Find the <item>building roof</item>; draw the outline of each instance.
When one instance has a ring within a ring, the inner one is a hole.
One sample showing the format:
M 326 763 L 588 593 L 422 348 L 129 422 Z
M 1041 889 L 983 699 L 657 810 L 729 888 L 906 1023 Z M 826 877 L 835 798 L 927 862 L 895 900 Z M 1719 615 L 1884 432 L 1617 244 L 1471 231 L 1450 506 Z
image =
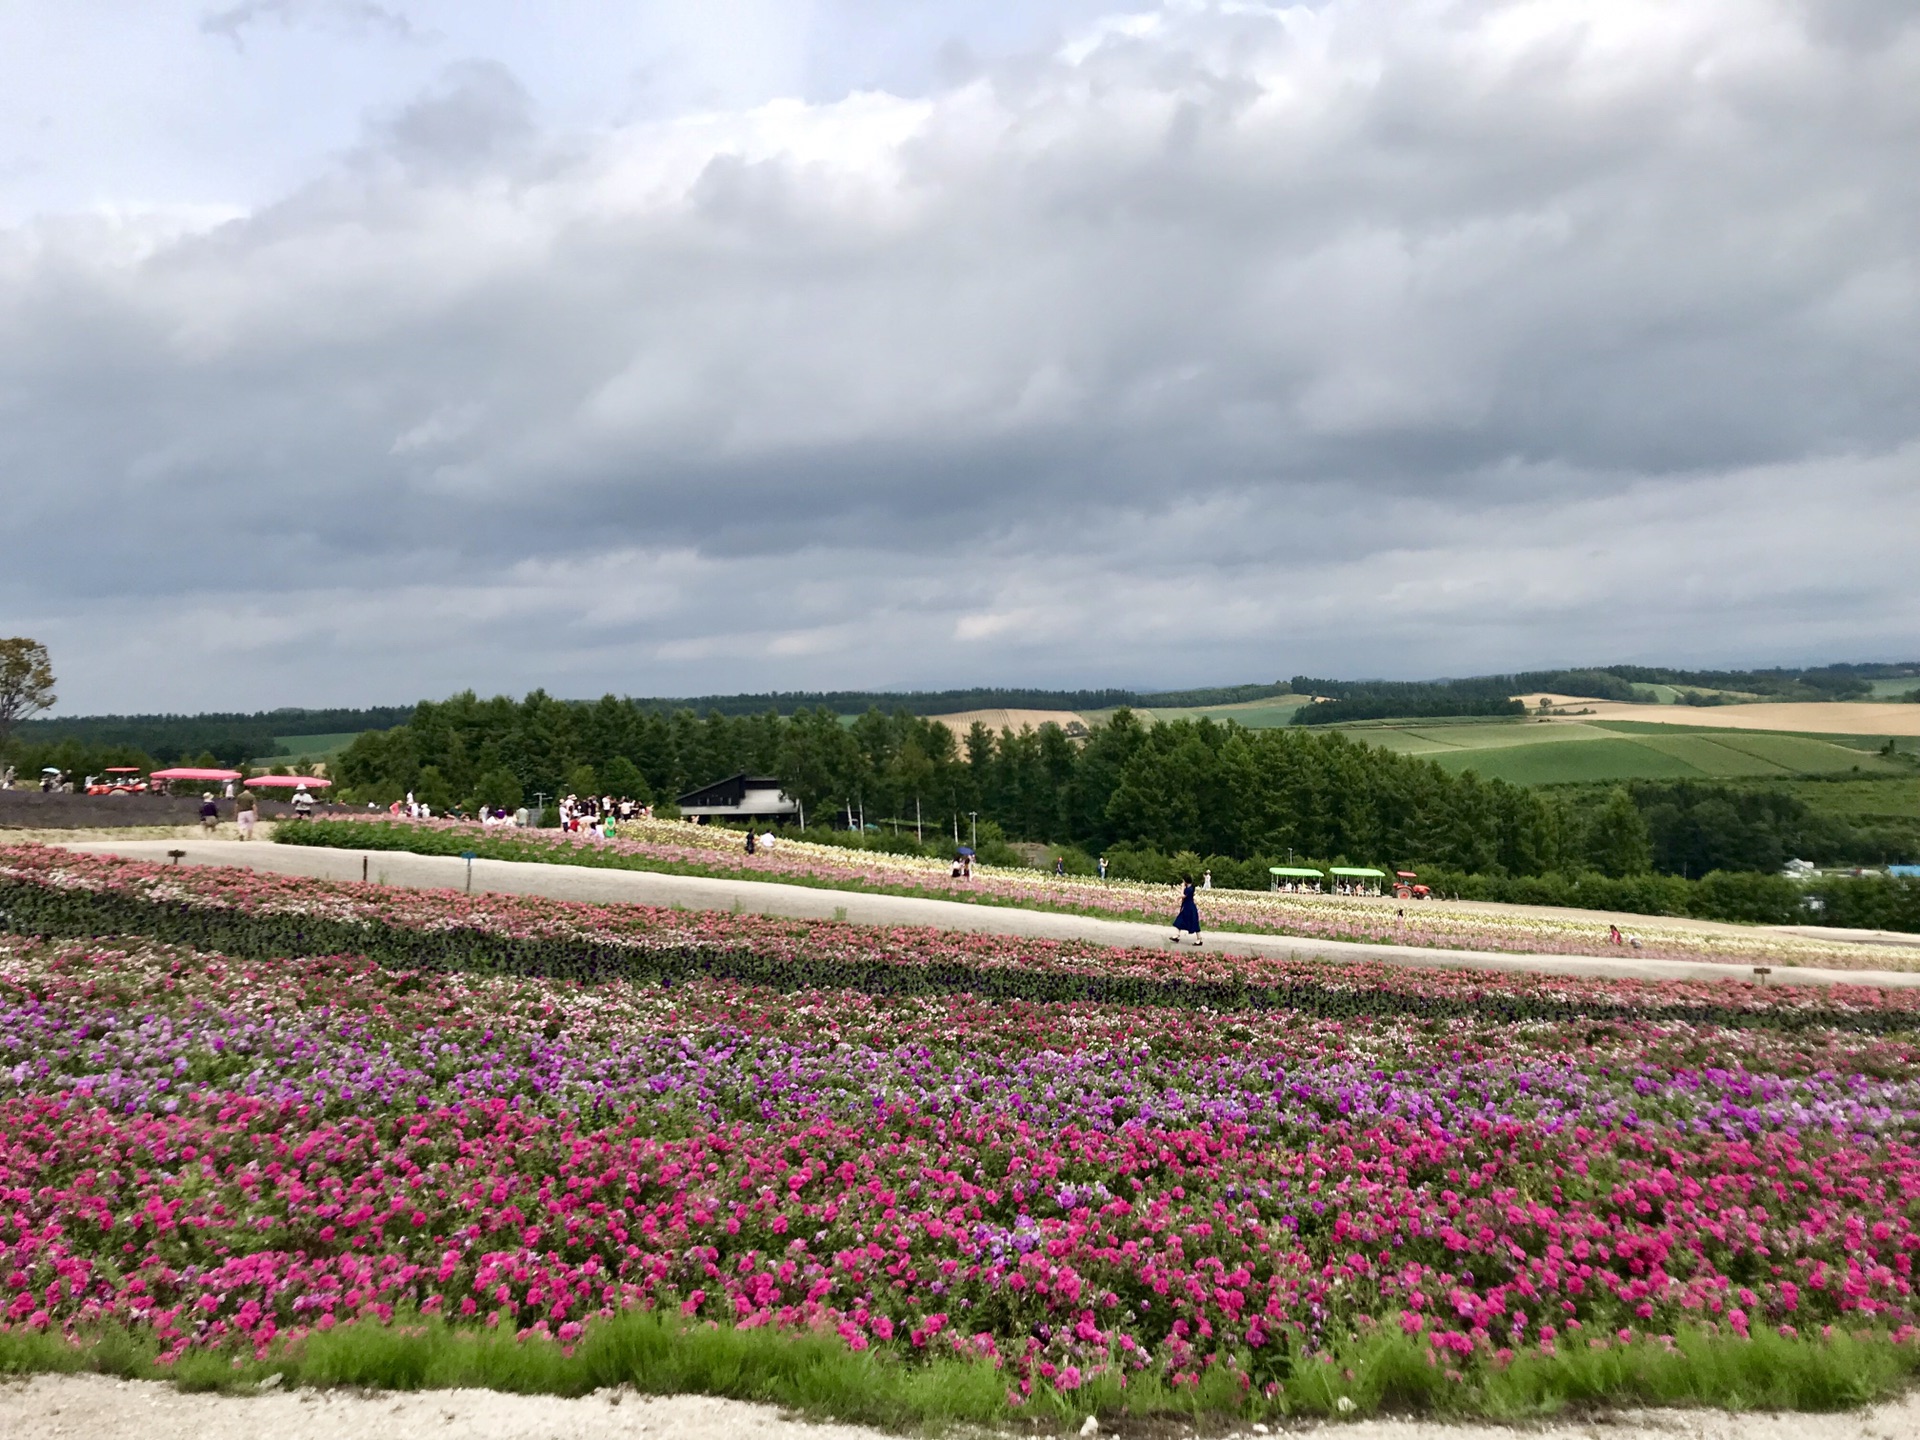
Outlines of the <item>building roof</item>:
M 755 776 L 743 772 L 700 787 L 679 797 L 678 806 L 684 812 L 768 814 L 789 813 L 799 808 L 782 790 L 779 777 Z

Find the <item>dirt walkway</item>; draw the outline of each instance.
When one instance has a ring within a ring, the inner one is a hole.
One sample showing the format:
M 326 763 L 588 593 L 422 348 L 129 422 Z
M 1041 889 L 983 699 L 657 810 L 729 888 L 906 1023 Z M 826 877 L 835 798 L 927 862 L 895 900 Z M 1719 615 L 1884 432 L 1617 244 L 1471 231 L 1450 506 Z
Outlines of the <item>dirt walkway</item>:
M 180 1393 L 169 1386 L 92 1376 L 44 1377 L 0 1387 L 0 1435 L 12 1440 L 260 1440 L 465 1440 L 614 1440 L 879 1440 L 875 1432 L 849 1426 L 808 1424 L 784 1418 L 772 1408 L 703 1397 L 648 1398 L 612 1390 L 577 1399 L 513 1396 L 473 1390 L 393 1394 L 300 1391 L 242 1398 Z M 1603 1420 L 1509 1428 L 1479 1424 L 1373 1421 L 1312 1429 L 1347 1440 L 1625 1440 L 1899 1440 L 1920 1435 L 1920 1394 L 1893 1405 L 1841 1415 L 1729 1415 L 1716 1412 L 1670 1411 L 1626 1413 Z
M 603 903 L 627 903 L 852 921 L 859 924 L 929 926 L 945 930 L 1054 939 L 1077 939 L 1115 946 L 1169 948 L 1169 928 L 1164 926 L 961 902 L 821 889 L 783 883 L 669 875 L 654 872 L 481 859 L 471 865 L 473 890 Z M 1519 954 L 1387 945 L 1213 931 L 1206 948 L 1227 955 L 1365 960 L 1411 967 L 1460 968 L 1617 978 L 1753 981 L 1749 966 L 1643 958 Z M 188 865 L 244 866 L 263 871 L 424 888 L 462 888 L 467 882 L 467 864 L 457 857 L 214 841 L 102 841 L 73 844 L 75 850 L 162 862 L 177 848 Z M 1820 969 L 1780 965 L 1775 977 L 1799 983 L 1920 987 L 1920 972 Z

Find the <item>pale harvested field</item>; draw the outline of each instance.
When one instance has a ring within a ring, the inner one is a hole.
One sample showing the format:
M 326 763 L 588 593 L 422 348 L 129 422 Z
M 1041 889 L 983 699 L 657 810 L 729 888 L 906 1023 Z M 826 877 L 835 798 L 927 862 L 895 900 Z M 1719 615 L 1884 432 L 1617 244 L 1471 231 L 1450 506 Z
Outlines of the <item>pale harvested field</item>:
M 983 723 L 988 730 L 996 735 L 1003 730 L 1019 731 L 1029 727 L 1037 729 L 1044 724 L 1053 723 L 1065 728 L 1076 724 L 1084 727 L 1086 723 L 1083 716 L 1076 712 L 1057 710 L 1023 709 L 983 709 L 925 717 L 950 728 L 957 739 L 963 739 L 974 722 Z
M 302 1391 L 242 1397 L 182 1393 L 168 1386 L 94 1376 L 44 1377 L 0 1387 L 0 1434 L 12 1440 L 86 1440 L 137 1436 L 137 1440 L 413 1440 L 617 1440 L 884 1440 L 880 1432 L 846 1425 L 804 1423 L 765 1406 L 696 1396 L 650 1398 L 614 1390 L 579 1398 L 525 1397 L 471 1390 L 395 1393 Z M 1920 1396 L 1909 1395 L 1898 1402 L 1844 1414 L 1746 1414 L 1672 1410 L 1612 1413 L 1603 1418 L 1512 1426 L 1383 1420 L 1276 1428 L 1274 1434 L 1337 1434 L 1345 1440 L 1634 1440 L 1889 1440 L 1920 1435 Z M 1227 1440 L 1256 1440 L 1242 1431 Z
M 1635 704 L 1567 696 L 1548 695 L 1553 705 L 1590 710 L 1590 714 L 1566 718 L 1590 721 L 1632 721 L 1723 729 L 1898 737 L 1920 736 L 1920 704 L 1877 702 L 1764 702 L 1700 707 L 1680 705 Z M 1542 695 L 1520 696 L 1532 710 Z
M 1920 735 L 1920 704 L 1880 702 L 1764 702 L 1705 707 L 1624 703 L 1583 697 L 1537 692 L 1519 697 L 1532 712 L 1543 697 L 1556 707 L 1589 710 L 1587 715 L 1563 717 L 1569 720 L 1629 721 L 1736 730 L 1795 732 L 1813 734 L 1907 737 Z M 961 739 L 976 720 L 995 733 L 1052 723 L 1063 726 L 1088 723 L 1079 712 L 1030 709 L 985 709 L 926 717 L 949 727 Z M 1222 707 L 1222 719 L 1230 716 L 1230 709 Z

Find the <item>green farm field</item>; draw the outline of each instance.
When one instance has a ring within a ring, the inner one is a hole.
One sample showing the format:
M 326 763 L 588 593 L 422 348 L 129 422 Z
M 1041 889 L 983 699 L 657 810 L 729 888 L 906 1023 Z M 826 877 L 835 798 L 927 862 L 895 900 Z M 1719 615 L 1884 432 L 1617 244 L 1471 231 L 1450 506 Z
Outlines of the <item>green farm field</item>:
M 326 760 L 344 750 L 361 732 L 341 732 L 326 734 L 275 737 L 280 750 L 279 754 L 254 761 L 257 765 L 289 764 L 301 760 Z
M 1281 728 L 1292 723 L 1296 712 L 1310 702 L 1306 696 L 1288 695 L 1240 703 L 1206 707 L 1162 708 L 1134 707 L 1133 713 L 1151 723 L 1165 723 L 1181 720 L 1211 719 L 1222 723 L 1230 721 L 1249 729 Z M 1112 718 L 1113 710 L 1081 711 L 1088 724 L 1104 723 Z
M 1853 738 L 1611 722 L 1548 722 L 1517 720 L 1441 724 L 1414 722 L 1347 727 L 1352 738 L 1403 753 L 1425 757 L 1455 772 L 1474 770 L 1485 778 L 1528 786 L 1654 779 L 1783 779 L 1823 775 L 1911 776 L 1909 763 L 1876 753 L 1885 740 L 1848 742 Z
M 1231 721 L 1250 729 L 1278 728 L 1291 724 L 1297 712 L 1309 702 L 1306 696 L 1286 696 L 1222 706 L 1191 708 L 1153 708 L 1138 712 L 1148 716 L 1157 723 L 1188 719 L 1210 718 L 1219 722 Z

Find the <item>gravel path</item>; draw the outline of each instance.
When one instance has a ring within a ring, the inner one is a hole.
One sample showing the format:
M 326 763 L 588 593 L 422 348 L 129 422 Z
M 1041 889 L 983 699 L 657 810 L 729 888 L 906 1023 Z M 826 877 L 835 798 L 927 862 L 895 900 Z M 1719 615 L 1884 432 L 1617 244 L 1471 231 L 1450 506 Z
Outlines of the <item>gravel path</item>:
M 789 884 L 483 859 L 472 863 L 471 882 L 474 891 L 538 895 L 561 899 L 747 912 L 801 918 L 838 918 L 862 924 L 928 926 L 941 929 L 1054 939 L 1078 939 L 1116 946 L 1170 948 L 1170 927 L 963 902 L 827 890 Z M 1405 966 L 1475 969 L 1618 978 L 1752 981 L 1752 971 L 1744 965 L 1603 956 L 1526 955 L 1214 932 L 1207 937 L 1206 948 L 1223 954 L 1375 961 Z M 264 871 L 423 888 L 462 888 L 467 882 L 466 862 L 456 857 L 220 841 L 100 840 L 75 843 L 68 848 L 144 860 L 165 860 L 170 850 L 184 850 L 184 864 L 245 866 Z M 1778 978 L 1799 983 L 1920 987 L 1920 972 L 1775 966 Z
M 390 1394 L 303 1391 L 243 1398 L 181 1393 L 169 1386 L 92 1376 L 41 1377 L 0 1387 L 0 1434 L 11 1440 L 86 1440 L 119 1437 L 153 1440 L 450 1440 L 613 1440 L 880 1440 L 875 1432 L 843 1425 L 816 1425 L 789 1420 L 771 1408 L 703 1397 L 648 1398 L 615 1391 L 577 1399 L 515 1396 L 472 1390 Z M 1346 1440 L 1712 1440 L 1899 1440 L 1920 1435 L 1920 1394 L 1901 1402 L 1843 1415 L 1735 1415 L 1687 1411 L 1628 1412 L 1604 1419 L 1514 1429 L 1480 1424 L 1377 1421 L 1310 1428 Z

